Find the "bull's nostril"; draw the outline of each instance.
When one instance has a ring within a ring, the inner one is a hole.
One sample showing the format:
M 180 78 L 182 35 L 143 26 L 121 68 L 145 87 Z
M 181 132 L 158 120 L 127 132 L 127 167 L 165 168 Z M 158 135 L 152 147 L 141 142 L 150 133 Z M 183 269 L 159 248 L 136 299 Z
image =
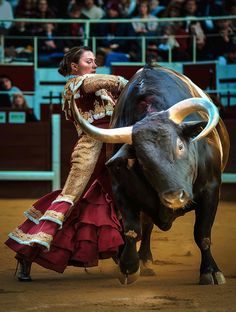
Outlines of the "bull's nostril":
M 178 208 L 183 206 L 188 202 L 189 198 L 189 194 L 182 189 L 180 190 L 169 191 L 164 193 L 163 192 L 161 199 L 164 204 L 172 208 Z

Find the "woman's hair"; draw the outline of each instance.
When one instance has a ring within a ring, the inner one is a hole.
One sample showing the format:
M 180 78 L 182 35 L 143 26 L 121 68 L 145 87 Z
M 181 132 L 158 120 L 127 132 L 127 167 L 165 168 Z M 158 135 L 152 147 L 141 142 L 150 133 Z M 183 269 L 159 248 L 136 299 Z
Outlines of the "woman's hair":
M 24 109 L 29 109 L 29 107 L 25 98 L 23 94 L 19 93 L 15 94 L 13 94 L 12 101 L 12 108 L 17 109 L 19 108 Z M 16 98 L 20 96 L 21 98 L 22 96 L 23 102 L 23 104 L 20 108 L 16 103 Z
M 61 62 L 60 61 L 58 72 L 63 76 L 65 76 L 70 75 L 71 71 L 71 63 L 76 63 L 78 64 L 82 55 L 85 51 L 91 51 L 91 49 L 89 47 L 85 46 L 80 46 L 82 47 L 74 47 L 69 50 L 64 56 Z
M 4 79 L 8 79 L 11 83 L 11 85 L 13 85 L 13 81 L 12 80 L 9 76 L 5 75 L 0 75 L 0 86 L 3 87 L 3 81 Z

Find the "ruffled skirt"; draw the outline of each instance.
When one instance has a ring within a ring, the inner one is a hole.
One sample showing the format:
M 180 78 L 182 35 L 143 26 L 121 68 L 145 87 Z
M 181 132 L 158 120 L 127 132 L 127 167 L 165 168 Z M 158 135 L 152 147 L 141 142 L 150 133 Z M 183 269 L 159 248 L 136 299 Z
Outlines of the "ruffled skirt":
M 62 273 L 68 265 L 87 267 L 97 266 L 99 259 L 104 259 L 116 256 L 119 252 L 120 247 L 123 245 L 122 230 L 122 226 L 117 217 L 110 194 L 104 186 L 108 178 L 105 173 L 95 180 L 84 195 L 70 212 L 70 204 L 66 202 L 52 203 L 61 191 L 55 191 L 41 198 L 35 203 L 31 209 L 31 214 L 25 214 L 28 218 L 25 222 L 9 234 L 9 239 L 4 243 L 17 253 L 17 257 L 23 257 L 27 260 L 34 262 L 46 268 Z M 59 219 L 60 214 L 68 217 L 60 224 L 53 219 L 54 215 Z M 44 219 L 45 214 L 49 217 Z

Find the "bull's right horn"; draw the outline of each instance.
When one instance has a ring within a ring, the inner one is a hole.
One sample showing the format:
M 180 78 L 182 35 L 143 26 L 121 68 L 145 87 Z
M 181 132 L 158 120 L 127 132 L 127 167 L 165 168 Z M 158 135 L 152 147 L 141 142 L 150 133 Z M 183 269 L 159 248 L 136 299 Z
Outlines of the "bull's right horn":
M 178 124 L 182 122 L 184 119 L 186 117 L 192 113 L 196 112 L 208 116 L 204 117 L 205 120 L 209 120 L 206 126 L 192 141 L 200 140 L 201 138 L 206 136 L 208 134 L 215 128 L 218 123 L 219 119 L 219 113 L 218 109 L 214 104 L 214 103 L 209 100 L 205 98 L 191 98 L 180 101 L 171 107 L 167 110 L 169 114 L 169 118 L 173 121 Z
M 78 109 L 75 101 L 72 97 L 71 103 L 71 107 L 75 122 L 77 123 L 84 132 L 93 138 L 99 141 L 101 141 L 105 143 L 125 143 L 132 144 L 132 131 L 133 127 L 131 126 L 112 129 L 105 129 L 94 126 L 84 119 L 81 115 Z

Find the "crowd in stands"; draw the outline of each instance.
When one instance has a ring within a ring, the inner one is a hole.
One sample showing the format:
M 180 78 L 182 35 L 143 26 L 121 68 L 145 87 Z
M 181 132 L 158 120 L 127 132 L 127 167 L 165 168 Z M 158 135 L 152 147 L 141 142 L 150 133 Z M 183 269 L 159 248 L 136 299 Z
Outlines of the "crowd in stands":
M 16 86 L 14 84 L 12 80 L 9 76 L 5 75 L 1 75 L 0 78 L 0 109 L 4 109 L 16 111 L 21 111 L 25 112 L 26 118 L 26 122 L 38 121 L 33 111 L 29 106 L 25 97 L 22 91 Z
M 33 39 L 24 36 L 39 36 L 39 59 L 46 64 L 56 65 L 63 56 L 65 52 L 73 46 L 82 44 L 85 36 L 85 24 L 81 21 L 91 19 L 107 19 L 112 22 L 97 23 L 91 23 L 89 36 L 96 38 L 97 54 L 100 66 L 109 65 L 111 61 L 141 61 L 141 39 L 144 35 L 147 39 L 146 44 L 146 53 L 147 61 L 168 61 L 171 52 L 173 61 L 191 61 L 193 57 L 193 48 L 195 48 L 197 61 L 218 60 L 222 63 L 236 63 L 236 19 L 227 18 L 229 16 L 236 15 L 236 0 L 221 0 L 216 1 L 210 0 L 152 0 L 148 1 L 140 0 L 97 0 L 12 0 L 0 0 L 0 19 L 6 18 L 10 19 L 1 23 L 0 32 L 8 36 L 5 42 L 5 56 L 11 58 L 25 58 L 29 61 L 33 56 Z M 26 18 L 49 19 L 53 18 L 64 19 L 79 19 L 79 23 L 41 23 L 11 22 L 12 18 Z M 192 17 L 189 21 L 175 21 L 162 22 L 160 18 L 174 18 L 177 17 Z M 198 21 L 200 16 L 226 16 L 225 19 Z M 111 20 L 116 19 L 124 19 L 131 19 L 131 23 L 127 22 L 118 23 Z M 142 23 L 142 19 L 149 20 Z M 58 36 L 63 36 L 59 40 Z M 12 36 L 20 36 L 21 38 Z

